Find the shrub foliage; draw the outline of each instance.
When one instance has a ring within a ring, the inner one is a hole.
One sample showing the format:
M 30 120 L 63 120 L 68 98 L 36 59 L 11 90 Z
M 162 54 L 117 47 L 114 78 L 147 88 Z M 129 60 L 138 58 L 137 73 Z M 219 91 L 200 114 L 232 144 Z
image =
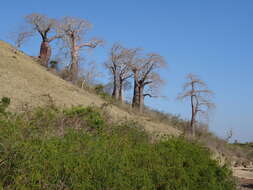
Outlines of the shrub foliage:
M 48 108 L 39 108 L 33 111 L 20 114 L 0 114 L 0 188 L 7 189 L 27 189 L 32 190 L 49 189 L 56 190 L 60 189 L 83 190 L 144 190 L 230 190 L 234 189 L 234 183 L 231 175 L 231 171 L 225 166 L 220 168 L 216 161 L 210 159 L 210 154 L 207 149 L 193 142 L 189 142 L 181 138 L 169 138 L 155 143 L 151 143 L 147 134 L 143 130 L 132 122 L 118 125 L 109 124 L 103 116 L 99 108 L 93 107 L 84 108 L 80 107 L 74 107 L 70 109 L 60 110 L 54 107 Z

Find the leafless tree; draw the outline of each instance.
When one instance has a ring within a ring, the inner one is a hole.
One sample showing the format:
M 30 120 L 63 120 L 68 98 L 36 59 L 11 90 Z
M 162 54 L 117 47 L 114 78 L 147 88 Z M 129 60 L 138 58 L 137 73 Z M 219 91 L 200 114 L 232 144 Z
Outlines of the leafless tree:
M 143 112 L 144 100 L 145 96 L 152 97 L 156 97 L 153 93 L 153 91 L 155 87 L 159 87 L 162 83 L 158 70 L 166 66 L 166 63 L 163 57 L 158 54 L 152 53 L 150 53 L 143 57 L 136 58 L 134 62 L 130 65 L 130 67 L 133 73 L 134 83 L 134 90 L 132 103 L 132 107 L 137 108 L 138 108 L 140 112 Z
M 231 129 L 227 131 L 225 139 L 228 143 L 229 142 L 233 136 L 233 130 Z
M 128 79 L 132 77 L 133 75 L 133 73 L 131 71 L 131 65 L 133 65 L 140 50 L 139 48 L 135 48 L 133 49 L 124 49 L 122 53 L 123 55 L 121 63 L 120 62 L 118 71 L 119 89 L 119 99 L 123 104 L 124 100 L 124 90 L 128 87 L 130 86 Z
M 51 48 L 49 43 L 56 39 L 60 37 L 56 32 L 56 28 L 57 24 L 56 20 L 47 17 L 47 16 L 35 13 L 34 13 L 25 17 L 26 22 L 31 26 L 27 31 L 23 31 L 19 33 L 17 40 L 17 45 L 20 46 L 23 41 L 27 38 L 32 36 L 33 34 L 38 33 L 41 37 L 42 41 L 41 42 L 39 57 L 42 65 L 46 66 L 47 68 L 49 60 L 51 56 Z M 49 36 L 50 33 L 54 33 L 54 35 L 50 37 Z
M 109 55 L 109 59 L 105 64 L 106 67 L 110 72 L 112 76 L 113 80 L 113 87 L 112 96 L 116 99 L 122 101 L 120 102 L 124 102 L 123 91 L 124 93 L 124 87 L 127 81 L 132 75 L 130 67 L 138 50 L 136 49 L 128 49 L 123 47 L 122 45 L 115 43 L 112 47 Z
M 118 66 L 120 63 L 122 55 L 122 51 L 123 47 L 122 46 L 118 44 L 114 44 L 111 49 L 109 56 L 109 60 L 106 62 L 105 63 L 105 67 L 109 70 L 112 75 L 113 79 L 113 86 L 112 97 L 118 100 L 119 96 L 119 91 L 118 76 Z
M 98 39 L 94 38 L 87 42 L 85 42 L 84 38 L 86 33 L 91 29 L 92 25 L 87 21 L 83 19 L 76 18 L 70 17 L 64 17 L 61 21 L 59 29 L 60 29 L 60 33 L 63 35 L 63 39 L 65 43 L 67 48 L 69 49 L 71 58 L 70 73 L 71 75 L 70 80 L 75 83 L 77 83 L 76 82 L 78 78 L 79 62 L 80 50 L 85 47 L 94 48 L 103 43 L 103 41 Z
M 97 66 L 96 62 L 92 61 L 93 62 L 87 62 L 89 63 L 85 64 L 85 68 L 83 70 L 81 67 L 79 74 L 80 72 L 80 77 L 81 75 L 83 80 L 82 87 L 86 85 L 92 85 L 96 84 L 97 81 L 96 80 L 102 76 L 102 74 L 98 69 L 98 64 Z
M 33 33 L 29 31 L 21 30 L 20 31 L 20 32 L 11 34 L 11 36 L 10 36 L 13 41 L 14 39 L 14 43 L 17 48 L 21 48 L 21 47 L 27 40 L 29 38 L 33 35 Z
M 209 109 L 215 107 L 214 103 L 210 100 L 213 94 L 213 92 L 208 89 L 206 83 L 199 78 L 198 76 L 192 74 L 188 74 L 186 78 L 187 80 L 183 87 L 183 91 L 178 97 L 178 99 L 182 100 L 188 98 L 190 99 L 191 107 L 191 119 L 190 126 L 192 131 L 192 135 L 195 136 L 197 120 L 197 117 L 199 113 L 204 114 L 206 114 Z

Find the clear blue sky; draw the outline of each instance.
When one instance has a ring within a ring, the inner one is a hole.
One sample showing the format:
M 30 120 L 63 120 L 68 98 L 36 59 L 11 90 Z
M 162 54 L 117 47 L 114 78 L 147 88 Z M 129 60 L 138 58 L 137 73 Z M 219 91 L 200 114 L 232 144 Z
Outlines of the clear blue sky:
M 9 0 L 5 0 L 1 2 L 0 14 L 1 20 L 0 39 L 9 41 L 7 34 L 17 29 L 22 22 L 25 15 L 35 12 L 45 14 L 51 17 L 59 18 L 63 16 L 71 16 L 85 18 L 95 25 L 90 35 L 102 37 L 108 44 L 103 48 L 98 49 L 88 58 L 103 64 L 110 46 L 113 42 L 120 42 L 128 47 L 143 47 L 148 52 L 156 52 L 164 56 L 169 64 L 169 68 L 161 72 L 167 83 L 162 92 L 170 100 L 152 99 L 145 101 L 148 105 L 160 110 L 181 115 L 185 118 L 189 117 L 189 106 L 185 103 L 174 100 L 180 91 L 186 74 L 191 72 L 200 76 L 216 94 L 214 100 L 217 106 L 211 116 L 210 129 L 220 136 L 224 136 L 226 131 L 232 128 L 236 139 L 243 141 L 253 141 L 253 24 L 253 0 L 173 0 L 92 0 Z M 39 47 L 37 41 L 26 45 L 23 50 L 32 55 L 37 55 Z

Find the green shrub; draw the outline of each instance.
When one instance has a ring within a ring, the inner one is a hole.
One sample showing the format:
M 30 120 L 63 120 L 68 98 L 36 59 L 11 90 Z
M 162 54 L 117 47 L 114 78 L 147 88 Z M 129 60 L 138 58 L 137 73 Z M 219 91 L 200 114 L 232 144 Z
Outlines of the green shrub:
M 0 115 L 1 113 L 4 114 L 6 113 L 6 108 L 9 106 L 10 102 L 10 98 L 6 97 L 3 97 L 0 102 Z
M 104 120 L 100 112 L 99 108 L 98 108 L 94 106 L 90 106 L 86 108 L 84 108 L 80 106 L 76 107 L 74 107 L 70 109 L 64 110 L 64 114 L 65 112 L 66 116 L 75 117 L 81 118 L 84 122 L 85 120 L 88 127 L 94 129 L 99 129 L 104 126 Z
M 99 84 L 95 86 L 94 89 L 97 94 L 100 94 L 104 93 L 104 86 L 105 85 Z
M 105 88 L 103 84 L 99 84 L 94 87 L 95 93 L 105 100 L 111 103 L 114 103 L 115 101 L 111 96 L 111 95 L 106 92 L 105 93 Z
M 127 190 L 230 190 L 235 189 L 231 171 L 225 166 L 220 168 L 216 161 L 210 159 L 210 152 L 205 148 L 196 143 L 180 138 L 168 138 L 156 143 L 151 143 L 148 136 L 142 129 L 132 122 L 119 125 L 108 124 L 99 110 L 99 108 L 93 107 L 84 108 L 80 107 L 75 107 L 62 111 L 57 109 L 47 108 L 41 108 L 29 113 L 7 117 L 0 117 L 0 189 L 20 189 L 39 190 L 47 189 L 100 190 L 102 189 Z M 59 135 L 58 131 L 63 129 L 58 125 L 65 126 L 63 135 Z M 86 130 L 87 128 L 91 128 L 99 133 L 90 132 Z M 78 131 L 74 125 L 83 126 Z

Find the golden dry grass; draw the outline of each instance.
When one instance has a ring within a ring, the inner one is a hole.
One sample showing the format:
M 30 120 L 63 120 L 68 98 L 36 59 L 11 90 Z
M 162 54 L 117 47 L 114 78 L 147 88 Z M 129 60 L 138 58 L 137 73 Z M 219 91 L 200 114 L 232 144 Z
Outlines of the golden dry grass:
M 29 105 L 29 107 L 35 107 L 42 106 L 48 103 L 49 97 L 51 97 L 56 105 L 61 107 L 64 106 L 68 107 L 78 105 L 87 106 L 93 104 L 100 106 L 105 102 L 97 96 L 79 88 L 67 82 L 55 75 L 51 73 L 37 63 L 32 57 L 28 56 L 21 52 L 16 50 L 10 45 L 0 40 L 0 82 L 1 86 L 0 91 L 0 97 L 6 96 L 11 98 L 11 102 L 10 109 L 13 111 L 21 111 L 25 105 Z M 178 135 L 180 134 L 179 130 L 167 125 L 161 123 L 149 121 L 151 119 L 129 113 L 115 106 L 111 106 L 107 108 L 110 116 L 112 117 L 114 121 L 132 120 L 138 122 L 145 127 L 145 130 L 155 135 L 160 134 Z

